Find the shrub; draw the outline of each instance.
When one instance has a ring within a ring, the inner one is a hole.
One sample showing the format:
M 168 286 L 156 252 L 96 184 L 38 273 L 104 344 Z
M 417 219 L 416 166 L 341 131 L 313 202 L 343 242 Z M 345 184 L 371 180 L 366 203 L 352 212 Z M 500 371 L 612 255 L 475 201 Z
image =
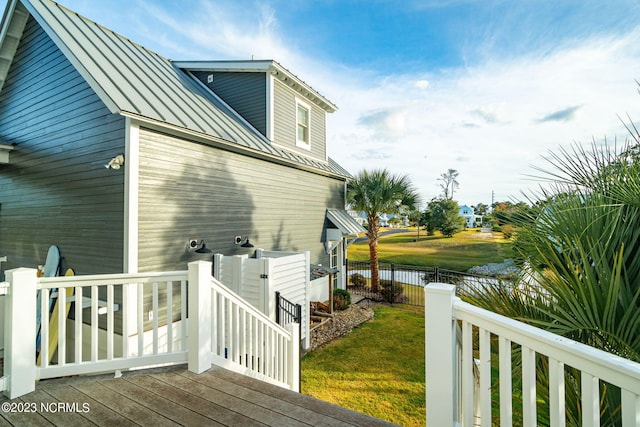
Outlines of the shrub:
M 358 273 L 355 273 L 350 276 L 350 283 L 357 287 L 364 286 L 366 283 L 366 279 L 363 275 Z
M 513 237 L 515 232 L 515 227 L 510 224 L 506 224 L 502 226 L 502 231 L 504 239 L 509 239 Z
M 392 288 L 392 280 L 381 280 L 380 283 L 382 289 L 380 293 L 384 299 L 388 302 L 393 302 L 397 301 L 399 296 L 402 295 L 404 288 L 403 284 L 399 283 L 395 283 L 395 287 Z
M 351 303 L 351 297 L 349 292 L 345 290 L 341 289 L 334 289 L 333 294 L 333 310 L 343 310 L 349 307 Z

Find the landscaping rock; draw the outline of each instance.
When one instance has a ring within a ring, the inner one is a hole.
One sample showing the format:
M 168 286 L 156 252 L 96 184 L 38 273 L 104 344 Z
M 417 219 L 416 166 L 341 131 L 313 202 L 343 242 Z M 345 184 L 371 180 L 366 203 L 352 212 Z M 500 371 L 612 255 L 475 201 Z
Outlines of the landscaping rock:
M 491 263 L 486 265 L 473 267 L 466 272 L 473 274 L 497 277 L 504 278 L 514 277 L 519 275 L 520 269 L 515 265 L 515 261 L 512 259 L 508 259 L 501 263 Z
M 334 317 L 326 320 L 311 330 L 311 338 L 310 351 L 317 349 L 325 344 L 349 333 L 355 328 L 366 321 L 373 319 L 374 315 L 373 309 L 369 306 L 361 306 L 357 304 L 352 304 L 348 309 L 334 312 Z

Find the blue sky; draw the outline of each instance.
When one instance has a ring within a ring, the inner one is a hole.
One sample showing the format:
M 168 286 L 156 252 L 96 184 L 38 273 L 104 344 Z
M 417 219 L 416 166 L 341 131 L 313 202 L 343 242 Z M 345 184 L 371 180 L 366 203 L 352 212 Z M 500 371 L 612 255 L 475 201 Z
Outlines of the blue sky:
M 457 169 L 460 187 L 454 197 L 462 204 L 490 203 L 493 191 L 497 200 L 523 199 L 540 185 L 527 176 L 536 173 L 531 165 L 549 168 L 542 156 L 575 143 L 624 141 L 628 135 L 618 116 L 640 120 L 640 97 L 636 80 L 640 80 L 640 2 L 633 0 L 368 0 L 265 0 L 261 1 L 199 0 L 166 1 L 156 0 L 61 0 L 62 4 L 170 59 L 275 59 L 339 106 L 339 110 L 330 116 L 327 131 L 330 156 L 354 173 L 364 168 L 385 167 L 394 172 L 408 174 L 426 201 L 440 194 L 437 178 L 449 168 Z

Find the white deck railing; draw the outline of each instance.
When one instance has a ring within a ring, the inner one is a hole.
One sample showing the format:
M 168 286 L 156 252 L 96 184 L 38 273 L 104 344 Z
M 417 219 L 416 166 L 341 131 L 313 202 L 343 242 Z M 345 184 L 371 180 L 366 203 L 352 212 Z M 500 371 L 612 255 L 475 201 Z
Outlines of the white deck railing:
M 621 388 L 621 415 L 623 427 L 640 426 L 640 364 L 619 357 L 468 304 L 455 297 L 455 286 L 441 284 L 429 284 L 425 289 L 426 361 L 426 407 L 427 425 L 446 426 L 493 426 L 491 414 L 492 404 L 499 404 L 499 426 L 513 426 L 513 412 L 512 343 L 520 346 L 522 373 L 520 382 L 522 398 L 522 425 L 526 427 L 537 426 L 537 405 L 548 405 L 550 426 L 566 426 L 565 393 L 565 366 L 580 370 L 582 426 L 599 426 L 601 408 L 600 381 Z M 547 358 L 549 369 L 548 402 L 536 402 L 540 395 L 536 391 L 536 355 Z M 492 356 L 491 346 L 492 338 L 498 341 L 498 360 L 493 366 L 499 368 L 497 391 L 491 384 Z M 499 397 L 498 402 L 491 402 L 496 392 Z
M 8 290 L 5 301 L 4 374 L 0 381 L 0 389 L 11 399 L 35 390 L 35 380 L 41 379 L 122 370 L 188 362 L 189 371 L 202 373 L 214 364 L 288 388 L 299 391 L 299 324 L 283 329 L 211 277 L 211 262 L 189 263 L 189 270 L 175 272 L 38 278 L 35 269 L 15 269 L 6 272 Z M 41 328 L 36 326 L 37 292 L 41 293 Z

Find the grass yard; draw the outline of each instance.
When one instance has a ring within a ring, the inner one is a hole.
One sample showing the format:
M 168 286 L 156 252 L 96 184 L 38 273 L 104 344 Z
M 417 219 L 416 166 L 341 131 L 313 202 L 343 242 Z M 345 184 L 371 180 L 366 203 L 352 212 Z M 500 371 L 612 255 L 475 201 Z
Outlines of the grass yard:
M 434 236 L 427 236 L 425 231 L 421 230 L 419 241 L 415 228 L 410 231 L 380 237 L 378 248 L 380 262 L 422 266 L 440 267 L 446 269 L 457 271 L 465 271 L 474 266 L 500 262 L 513 257 L 511 241 L 504 239 L 501 232 L 483 233 L 473 229 L 463 231 L 450 238 L 445 238 L 437 231 Z M 348 259 L 356 261 L 369 261 L 369 249 L 367 241 L 353 244 L 348 249 Z
M 302 393 L 403 426 L 425 426 L 425 371 L 424 308 L 400 305 L 388 306 L 380 305 L 375 308 L 375 317 L 346 336 L 304 356 L 302 360 Z

